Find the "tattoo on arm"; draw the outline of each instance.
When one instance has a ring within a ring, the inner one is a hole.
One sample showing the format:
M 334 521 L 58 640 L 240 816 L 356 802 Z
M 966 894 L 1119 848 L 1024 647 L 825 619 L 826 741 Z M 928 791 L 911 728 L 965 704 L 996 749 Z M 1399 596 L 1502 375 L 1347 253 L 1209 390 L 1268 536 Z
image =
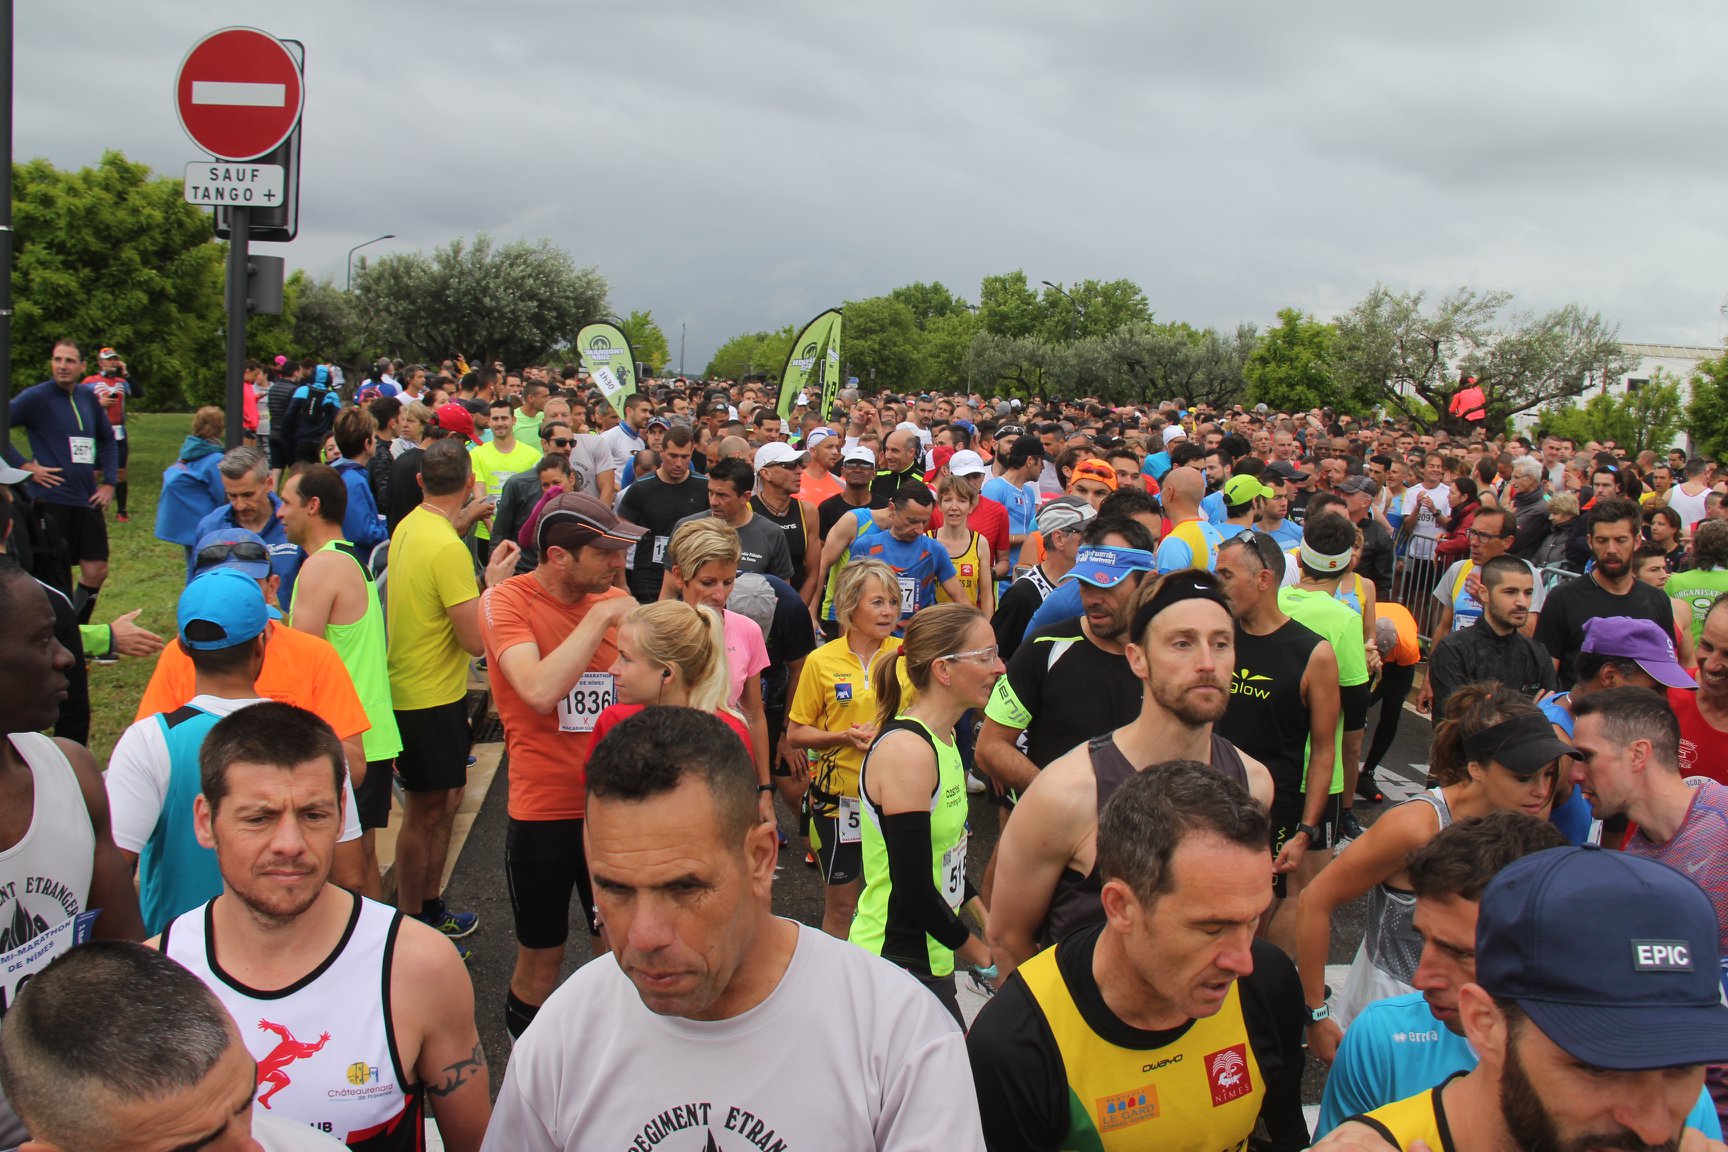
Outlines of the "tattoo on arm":
M 482 1044 L 476 1043 L 470 1056 L 445 1067 L 443 1078 L 437 1083 L 428 1082 L 425 1087 L 428 1094 L 435 1097 L 447 1097 L 472 1079 L 475 1074 L 486 1069 L 486 1064 Z

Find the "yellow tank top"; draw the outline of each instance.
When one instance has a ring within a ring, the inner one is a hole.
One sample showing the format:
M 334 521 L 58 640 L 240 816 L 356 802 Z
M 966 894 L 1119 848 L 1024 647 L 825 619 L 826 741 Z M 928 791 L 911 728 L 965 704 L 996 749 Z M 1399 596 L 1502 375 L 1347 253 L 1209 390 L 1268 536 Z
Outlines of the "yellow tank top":
M 1416 1141 L 1424 1141 L 1433 1152 L 1454 1152 L 1454 1145 L 1443 1105 L 1442 1091 L 1448 1082 L 1465 1073 L 1455 1073 L 1440 1085 L 1429 1090 L 1392 1103 L 1352 1119 L 1377 1130 L 1388 1140 L 1401 1149 L 1407 1149 Z
M 958 580 L 968 595 L 967 603 L 982 610 L 981 593 L 981 581 L 987 577 L 982 571 L 979 547 L 982 535 L 972 531 L 966 551 L 960 555 L 951 557 Z M 952 602 L 942 586 L 938 585 L 936 591 L 936 599 L 938 603 Z
M 1058 1047 L 1069 1086 L 1070 1128 L 1062 1149 L 1115 1152 L 1156 1148 L 1161 1152 L 1228 1152 L 1244 1150 L 1258 1120 L 1267 1089 L 1243 1019 L 1239 986 L 1233 984 L 1219 1013 L 1193 1021 L 1178 1039 L 1158 1049 L 1122 1048 L 1098 1036 L 1083 1018 L 1050 947 L 1017 970 L 1040 1008 Z

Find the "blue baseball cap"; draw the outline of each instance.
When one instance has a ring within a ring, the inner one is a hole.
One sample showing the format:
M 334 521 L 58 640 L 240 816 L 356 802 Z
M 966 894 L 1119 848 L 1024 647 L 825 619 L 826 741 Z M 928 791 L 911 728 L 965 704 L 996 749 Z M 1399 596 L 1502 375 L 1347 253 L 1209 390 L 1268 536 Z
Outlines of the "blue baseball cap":
M 1583 1063 L 1616 1070 L 1644 1070 L 1728 1062 L 1728 1005 L 1724 1005 L 1717 916 L 1711 899 L 1693 880 L 1666 865 L 1632 855 L 1591 847 L 1542 850 L 1508 865 L 1486 887 L 1479 906 L 1476 933 L 1476 983 L 1494 997 L 1514 1001 L 1551 1041 Z
M 271 575 L 270 548 L 260 535 L 241 528 L 217 529 L 198 539 L 194 552 L 195 573 L 200 574 L 220 568 L 232 568 L 256 580 L 265 580 Z
M 266 629 L 269 619 L 280 618 L 280 613 L 268 606 L 257 581 L 246 576 L 235 568 L 217 568 L 196 577 L 185 587 L 179 599 L 177 623 L 180 640 L 187 648 L 205 651 L 222 650 L 252 641 Z M 195 640 L 186 634 L 191 624 L 207 624 L 200 632 L 217 631 L 217 635 Z
M 1086 546 L 1078 551 L 1074 567 L 1063 578 L 1063 582 L 1072 579 L 1083 581 L 1095 587 L 1106 588 L 1113 587 L 1131 572 L 1155 570 L 1156 562 L 1152 553 L 1138 549 L 1103 546 Z

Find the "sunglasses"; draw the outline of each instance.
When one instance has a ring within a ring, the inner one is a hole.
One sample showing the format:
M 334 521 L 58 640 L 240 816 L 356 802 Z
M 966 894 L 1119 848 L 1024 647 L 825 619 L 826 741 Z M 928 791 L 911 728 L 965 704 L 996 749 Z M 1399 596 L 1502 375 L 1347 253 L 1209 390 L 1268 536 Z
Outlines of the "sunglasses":
M 195 568 L 202 568 L 235 561 L 247 563 L 269 563 L 270 551 L 262 545 L 249 541 L 238 542 L 213 544 L 199 550 L 195 559 Z
M 567 448 L 572 446 L 575 441 L 570 438 L 552 438 L 548 442 L 559 447 Z

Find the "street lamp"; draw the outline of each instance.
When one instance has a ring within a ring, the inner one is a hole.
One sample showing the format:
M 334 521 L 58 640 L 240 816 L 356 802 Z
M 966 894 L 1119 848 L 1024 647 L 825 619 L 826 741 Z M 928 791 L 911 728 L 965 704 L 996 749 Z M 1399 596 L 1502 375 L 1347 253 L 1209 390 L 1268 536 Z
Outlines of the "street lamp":
M 1057 292 L 1068 300 L 1071 306 L 1068 328 L 1068 339 L 1071 344 L 1075 338 L 1075 324 L 1080 305 L 1071 294 L 1061 287 L 1047 280 L 1040 282 L 1045 286 Z
M 354 253 L 361 249 L 376 243 L 395 238 L 394 234 L 385 234 L 356 246 L 348 251 L 347 262 L 347 273 L 345 291 L 351 292 Z

